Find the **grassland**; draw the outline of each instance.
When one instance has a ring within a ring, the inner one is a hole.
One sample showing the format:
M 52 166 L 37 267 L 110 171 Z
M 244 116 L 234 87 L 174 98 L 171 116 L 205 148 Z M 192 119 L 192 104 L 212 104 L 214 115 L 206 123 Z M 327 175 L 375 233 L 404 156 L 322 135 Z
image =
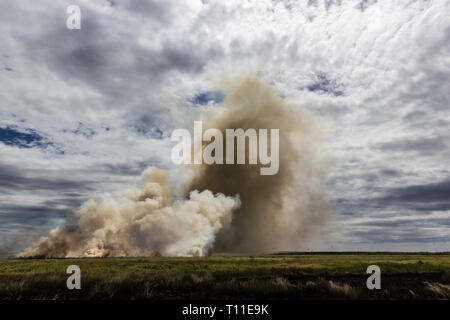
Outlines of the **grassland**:
M 0 299 L 200 299 L 252 299 L 256 298 L 271 299 L 450 299 L 450 253 L 448 254 L 300 254 L 237 256 L 214 256 L 194 258 L 169 258 L 161 257 L 139 258 L 73 259 L 46 259 L 0 260 Z M 374 264 L 381 268 L 382 290 L 368 290 L 366 286 L 366 268 Z M 81 290 L 68 290 L 66 286 L 67 275 L 66 268 L 74 264 L 81 268 Z

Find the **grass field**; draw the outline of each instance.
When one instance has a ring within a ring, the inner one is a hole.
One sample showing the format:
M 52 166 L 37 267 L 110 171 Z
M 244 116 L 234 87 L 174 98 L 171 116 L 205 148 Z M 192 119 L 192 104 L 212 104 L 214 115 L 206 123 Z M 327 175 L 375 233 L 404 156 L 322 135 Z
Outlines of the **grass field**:
M 163 257 L 90 259 L 0 260 L 0 299 L 213 299 L 252 299 L 256 298 L 277 299 L 450 299 L 450 253 L 442 254 L 360 254 L 291 254 L 244 256 L 214 256 L 194 258 L 167 258 Z M 366 286 L 366 268 L 374 264 L 381 268 L 381 290 L 368 290 Z M 74 264 L 81 268 L 81 290 L 68 290 L 66 286 L 67 277 L 66 268 Z

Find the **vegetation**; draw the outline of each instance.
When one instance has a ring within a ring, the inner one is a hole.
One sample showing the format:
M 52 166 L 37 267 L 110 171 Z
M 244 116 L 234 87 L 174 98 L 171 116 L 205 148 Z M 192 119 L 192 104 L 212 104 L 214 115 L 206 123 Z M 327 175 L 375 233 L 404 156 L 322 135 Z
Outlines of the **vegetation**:
M 450 253 L 440 254 L 390 254 L 386 253 L 370 254 L 366 253 L 316 254 L 289 253 L 274 255 L 237 256 L 228 255 L 191 258 L 174 257 L 79 259 L 34 259 L 0 260 L 0 299 L 184 299 L 247 299 L 258 298 L 281 299 L 321 299 L 325 298 L 338 299 L 407 299 L 421 298 L 446 299 L 450 298 Z M 366 268 L 374 264 L 381 268 L 382 290 L 368 290 L 366 286 Z M 68 290 L 66 286 L 67 277 L 66 268 L 74 264 L 81 268 L 81 290 Z

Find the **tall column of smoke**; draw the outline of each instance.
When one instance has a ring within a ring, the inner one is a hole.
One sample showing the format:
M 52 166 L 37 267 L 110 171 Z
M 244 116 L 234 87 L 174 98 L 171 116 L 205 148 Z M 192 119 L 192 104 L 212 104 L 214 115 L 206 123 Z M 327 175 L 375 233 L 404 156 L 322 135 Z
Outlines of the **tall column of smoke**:
M 236 210 L 230 227 L 218 233 L 214 248 L 215 252 L 258 253 L 305 249 L 308 245 L 307 241 L 326 220 L 327 214 L 324 187 L 324 167 L 320 155 L 321 130 L 308 113 L 301 111 L 298 106 L 286 104 L 265 81 L 251 75 L 244 75 L 225 84 L 226 96 L 222 112 L 208 120 L 205 130 L 209 128 L 219 128 L 225 137 L 225 129 L 249 128 L 266 129 L 278 128 L 280 133 L 279 148 L 280 161 L 278 175 L 260 175 L 260 166 L 250 165 L 208 165 L 194 166 L 195 176 L 187 185 L 185 193 L 194 189 L 202 190 L 206 189 L 227 194 L 239 194 L 242 205 Z
M 319 155 L 320 130 L 309 114 L 303 112 L 296 106 L 287 105 L 265 82 L 253 76 L 241 76 L 223 89 L 227 95 L 222 107 L 215 115 L 205 115 L 205 128 L 218 128 L 224 133 L 226 129 L 280 129 L 280 161 L 278 174 L 270 176 L 260 176 L 260 166 L 247 164 L 223 165 L 193 165 L 193 178 L 181 189 L 185 200 L 173 201 L 167 180 L 168 172 L 155 168 L 147 169 L 143 175 L 145 186 L 141 189 L 126 191 L 123 199 L 116 199 L 96 197 L 89 200 L 77 211 L 75 219 L 53 230 L 49 235 L 21 253 L 22 257 L 125 256 L 139 256 L 160 254 L 166 256 L 199 256 L 214 252 L 255 253 L 302 249 L 307 245 L 307 241 L 326 220 L 326 204 L 324 194 L 324 174 Z

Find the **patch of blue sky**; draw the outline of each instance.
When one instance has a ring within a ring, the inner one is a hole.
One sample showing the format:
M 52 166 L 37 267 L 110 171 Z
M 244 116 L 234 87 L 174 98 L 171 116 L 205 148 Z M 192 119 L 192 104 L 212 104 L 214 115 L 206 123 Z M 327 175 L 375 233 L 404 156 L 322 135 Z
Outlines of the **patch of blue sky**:
M 85 138 L 89 138 L 93 137 L 96 133 L 94 129 L 88 127 L 81 122 L 79 122 L 77 128 L 74 130 L 63 130 L 63 132 L 70 132 L 77 135 L 81 135 L 85 137 Z
M 47 138 L 38 133 L 36 130 L 28 128 L 21 128 L 15 125 L 8 125 L 4 127 L 0 127 L 0 142 L 4 144 L 9 146 L 14 147 L 25 149 L 35 148 L 44 149 L 48 149 L 52 152 L 59 154 L 65 154 L 64 150 L 57 146 Z
M 164 131 L 159 128 L 155 127 L 135 126 L 135 129 L 138 134 L 155 139 L 156 139 L 160 140 L 164 138 Z
M 201 92 L 195 95 L 193 99 L 189 100 L 194 104 L 199 105 L 206 105 L 210 103 L 210 102 L 219 103 L 223 101 L 224 97 L 223 93 L 222 93 L 218 91 L 208 91 L 204 92 Z
M 316 77 L 316 81 L 312 84 L 306 87 L 309 91 L 314 92 L 330 94 L 336 96 L 340 96 L 344 94 L 344 93 L 340 88 L 340 87 L 335 80 L 330 80 L 325 73 L 318 73 Z
M 7 145 L 22 148 L 45 147 L 52 144 L 49 141 L 32 129 L 22 129 L 16 126 L 12 125 L 0 128 L 0 142 L 1 142 Z

